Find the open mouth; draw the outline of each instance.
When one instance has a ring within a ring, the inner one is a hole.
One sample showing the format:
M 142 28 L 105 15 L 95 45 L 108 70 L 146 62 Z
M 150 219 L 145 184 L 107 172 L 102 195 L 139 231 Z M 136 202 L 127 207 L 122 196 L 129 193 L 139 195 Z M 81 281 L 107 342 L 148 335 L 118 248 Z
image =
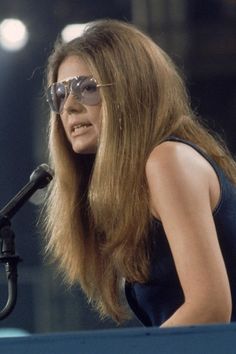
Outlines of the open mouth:
M 74 132 L 78 131 L 82 128 L 85 129 L 91 126 L 91 124 L 89 123 L 81 123 L 79 124 L 74 126 L 72 130 L 72 132 Z

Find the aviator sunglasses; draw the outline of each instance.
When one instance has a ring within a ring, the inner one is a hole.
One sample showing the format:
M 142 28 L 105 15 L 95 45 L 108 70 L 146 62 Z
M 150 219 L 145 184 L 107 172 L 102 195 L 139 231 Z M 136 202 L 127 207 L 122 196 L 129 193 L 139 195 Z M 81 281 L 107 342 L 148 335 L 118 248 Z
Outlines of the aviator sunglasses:
M 98 84 L 95 78 L 91 76 L 76 76 L 66 81 L 53 83 L 52 85 L 47 88 L 46 95 L 47 101 L 52 111 L 58 114 L 60 114 L 63 110 L 64 105 L 69 95 L 71 94 L 81 103 L 90 106 L 96 105 L 100 103 L 101 99 L 99 91 L 100 87 L 110 86 L 114 83 L 102 84 Z

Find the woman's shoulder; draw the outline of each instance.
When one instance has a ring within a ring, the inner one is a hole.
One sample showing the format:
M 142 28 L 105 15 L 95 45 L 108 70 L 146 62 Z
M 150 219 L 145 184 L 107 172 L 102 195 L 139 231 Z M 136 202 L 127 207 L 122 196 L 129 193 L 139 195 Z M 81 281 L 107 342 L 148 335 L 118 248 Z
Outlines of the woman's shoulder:
M 146 167 L 146 175 L 151 197 L 154 196 L 160 198 L 162 194 L 164 197 L 170 193 L 175 194 L 175 193 L 182 197 L 186 196 L 186 198 L 196 193 L 203 198 L 208 194 L 212 211 L 216 206 L 220 197 L 220 187 L 218 178 L 215 171 L 209 161 L 190 145 L 184 144 L 182 142 L 170 141 L 165 141 L 154 148 L 151 152 L 147 160 Z
M 146 164 L 146 174 L 150 173 L 156 170 L 162 173 L 180 173 L 185 171 L 192 172 L 206 173 L 209 169 L 209 162 L 196 150 L 191 146 L 178 141 L 164 141 L 153 149 L 148 157 Z

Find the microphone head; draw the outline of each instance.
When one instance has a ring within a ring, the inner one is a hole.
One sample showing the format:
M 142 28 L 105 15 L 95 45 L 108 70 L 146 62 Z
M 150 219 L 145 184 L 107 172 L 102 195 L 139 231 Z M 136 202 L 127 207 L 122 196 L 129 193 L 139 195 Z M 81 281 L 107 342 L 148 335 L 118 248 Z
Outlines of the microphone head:
M 44 164 L 39 165 L 32 173 L 30 176 L 30 182 L 33 182 L 38 185 L 36 187 L 40 189 L 45 187 L 51 182 L 52 178 L 53 180 L 54 172 L 47 164 L 43 163 Z

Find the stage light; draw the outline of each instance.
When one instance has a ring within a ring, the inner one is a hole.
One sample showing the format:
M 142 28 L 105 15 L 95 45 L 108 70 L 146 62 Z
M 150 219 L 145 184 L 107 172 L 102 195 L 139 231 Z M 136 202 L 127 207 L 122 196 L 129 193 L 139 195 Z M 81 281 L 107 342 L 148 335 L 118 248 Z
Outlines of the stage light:
M 0 27 L 0 44 L 5 50 L 10 51 L 17 51 L 23 48 L 26 44 L 29 36 L 28 31 L 25 25 L 22 21 L 12 18 L 8 18 L 10 19 L 5 19 L 1 22 Z
M 68 42 L 73 39 L 77 37 L 82 35 L 84 30 L 87 25 L 86 23 L 84 24 L 72 24 L 65 26 L 61 33 L 62 38 L 64 42 Z

